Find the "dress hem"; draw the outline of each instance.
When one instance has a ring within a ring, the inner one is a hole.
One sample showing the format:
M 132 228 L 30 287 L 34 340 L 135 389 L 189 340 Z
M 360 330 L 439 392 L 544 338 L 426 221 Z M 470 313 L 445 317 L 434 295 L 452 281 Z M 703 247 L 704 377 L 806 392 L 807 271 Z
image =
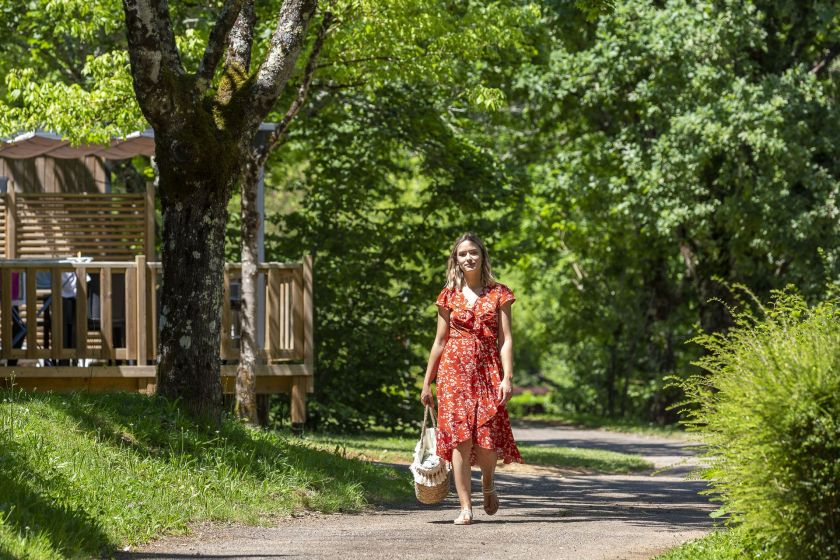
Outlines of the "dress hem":
M 495 451 L 497 455 L 497 461 L 500 460 L 505 464 L 517 463 L 524 464 L 524 461 L 519 453 L 517 448 L 517 455 L 506 455 L 497 448 L 492 448 L 484 447 L 479 445 L 473 444 L 470 454 L 470 466 L 476 466 L 477 464 L 474 449 L 477 448 L 485 449 L 489 451 Z M 439 457 L 452 464 L 452 457 L 454 449 L 459 445 L 469 439 L 474 439 L 471 437 L 457 442 L 448 449 L 444 449 L 442 454 L 439 453 Z

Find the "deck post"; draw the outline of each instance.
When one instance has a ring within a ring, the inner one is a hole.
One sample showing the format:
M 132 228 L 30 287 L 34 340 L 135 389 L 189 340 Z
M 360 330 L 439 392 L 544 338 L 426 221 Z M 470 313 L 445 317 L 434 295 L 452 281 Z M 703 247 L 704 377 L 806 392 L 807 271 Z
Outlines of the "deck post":
M 62 276 L 62 271 L 58 268 L 53 268 L 50 275 L 51 281 L 51 298 L 50 311 L 51 315 L 50 354 L 52 359 L 57 360 L 61 359 L 64 340 L 63 318 Z
M 306 396 L 306 376 L 295 376 L 292 378 L 291 397 L 291 414 L 292 432 L 298 434 L 302 433 L 306 418 L 305 406 Z
M 136 333 L 137 337 L 136 344 L 136 357 L 137 365 L 146 365 L 148 352 L 146 335 L 147 331 L 146 299 L 147 295 L 146 284 L 146 257 L 142 255 L 135 256 L 136 278 L 136 314 L 137 320 Z
M 11 187 L 6 194 L 6 200 L 5 209 L 6 213 L 5 222 L 6 229 L 5 236 L 6 246 L 5 250 L 6 258 L 11 259 L 16 259 L 16 230 L 17 220 L 16 197 L 13 185 Z
M 27 358 L 37 358 L 37 307 L 38 309 L 36 279 L 37 269 L 28 267 L 23 270 L 25 270 L 26 281 L 25 279 L 27 321 L 26 344 L 27 345 L 26 354 Z M 28 325 L 32 325 L 30 329 Z
M 304 365 L 308 376 L 307 383 L 307 392 L 312 392 L 314 388 L 315 353 L 314 330 L 314 311 L 313 288 L 313 259 L 312 255 L 304 255 L 303 260 L 303 299 L 304 345 Z
M 155 261 L 155 190 L 154 183 L 150 181 L 146 184 L 145 203 L 145 244 L 144 251 L 146 260 L 149 262 Z
M 0 302 L 0 320 L 2 320 L 2 353 L 0 357 L 5 358 L 11 357 L 12 335 L 12 325 L 11 310 L 12 306 L 11 299 L 11 269 L 3 267 L 0 271 Z
M 76 268 L 77 285 L 76 298 L 76 351 L 78 360 L 82 360 L 86 358 L 87 351 L 88 327 L 87 303 L 88 299 L 87 274 L 86 268 L 80 266 Z M 33 282 L 33 302 L 35 294 L 35 286 Z M 34 278 L 35 271 L 33 269 L 32 274 Z M 33 306 L 33 310 L 38 308 Z M 34 336 L 32 345 L 34 346 Z M 35 325 L 35 321 L 31 324 Z

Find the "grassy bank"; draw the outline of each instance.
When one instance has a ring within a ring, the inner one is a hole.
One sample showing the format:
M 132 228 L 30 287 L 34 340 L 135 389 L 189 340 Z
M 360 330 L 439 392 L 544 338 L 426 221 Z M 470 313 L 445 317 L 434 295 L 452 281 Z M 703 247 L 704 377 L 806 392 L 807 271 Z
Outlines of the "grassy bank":
M 39 559 L 96 555 L 166 533 L 184 532 L 190 522 L 210 520 L 262 523 L 274 516 L 305 508 L 328 512 L 361 510 L 368 501 L 400 501 L 412 498 L 412 489 L 403 472 L 345 458 L 303 441 L 245 427 L 233 421 L 226 421 L 216 430 L 205 429 L 182 415 L 177 408 L 160 399 L 131 394 L 86 395 L 29 394 L 5 390 L 0 392 L 0 557 Z
M 615 452 L 587 449 L 552 446 L 537 446 L 521 444 L 519 448 L 525 462 L 529 464 L 584 470 L 603 473 L 624 473 L 641 471 L 653 468 L 652 464 L 637 456 Z M 410 464 L 416 441 L 416 437 L 398 437 L 382 435 L 336 436 L 325 434 L 314 434 L 306 437 L 321 449 L 334 452 L 348 458 L 358 458 L 370 461 Z

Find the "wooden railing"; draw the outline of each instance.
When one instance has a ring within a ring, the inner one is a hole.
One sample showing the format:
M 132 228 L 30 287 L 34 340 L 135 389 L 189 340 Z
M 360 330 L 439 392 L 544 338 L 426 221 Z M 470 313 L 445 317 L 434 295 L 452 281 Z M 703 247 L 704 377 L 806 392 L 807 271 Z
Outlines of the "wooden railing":
M 141 254 L 132 262 L 71 262 L 67 260 L 0 260 L 0 359 L 70 361 L 87 364 L 92 361 L 127 362 L 139 366 L 153 364 L 157 356 L 158 300 L 161 263 L 148 263 Z M 265 340 L 261 348 L 262 358 L 270 365 L 277 362 L 302 362 L 310 367 L 314 360 L 312 330 L 312 281 L 311 258 L 307 257 L 301 264 L 262 263 L 258 267 L 259 285 L 264 287 L 264 312 Z M 239 347 L 236 297 L 233 290 L 241 274 L 241 265 L 230 264 L 225 266 L 220 357 L 227 361 L 239 360 Z M 73 312 L 72 321 L 65 320 L 64 312 Z M 296 373 L 305 374 L 304 368 L 295 368 Z

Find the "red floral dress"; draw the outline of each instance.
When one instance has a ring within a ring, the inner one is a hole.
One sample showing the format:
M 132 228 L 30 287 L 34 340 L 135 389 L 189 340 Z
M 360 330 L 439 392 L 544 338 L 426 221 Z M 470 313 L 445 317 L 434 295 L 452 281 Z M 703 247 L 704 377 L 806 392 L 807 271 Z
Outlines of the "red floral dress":
M 472 308 L 461 290 L 444 288 L 436 300 L 437 306 L 450 310 L 449 337 L 439 363 L 436 379 L 438 406 L 437 454 L 448 461 L 452 461 L 452 451 L 458 444 L 471 438 L 474 446 L 495 450 L 498 457 L 506 463 L 523 462 L 513 437 L 507 409 L 497 401 L 497 392 L 503 373 L 497 338 L 499 326 L 499 310 L 502 305 L 515 300 L 513 292 L 505 285 L 497 283 L 490 287 L 485 287 Z M 477 464 L 474 450 L 470 458 L 471 465 Z

